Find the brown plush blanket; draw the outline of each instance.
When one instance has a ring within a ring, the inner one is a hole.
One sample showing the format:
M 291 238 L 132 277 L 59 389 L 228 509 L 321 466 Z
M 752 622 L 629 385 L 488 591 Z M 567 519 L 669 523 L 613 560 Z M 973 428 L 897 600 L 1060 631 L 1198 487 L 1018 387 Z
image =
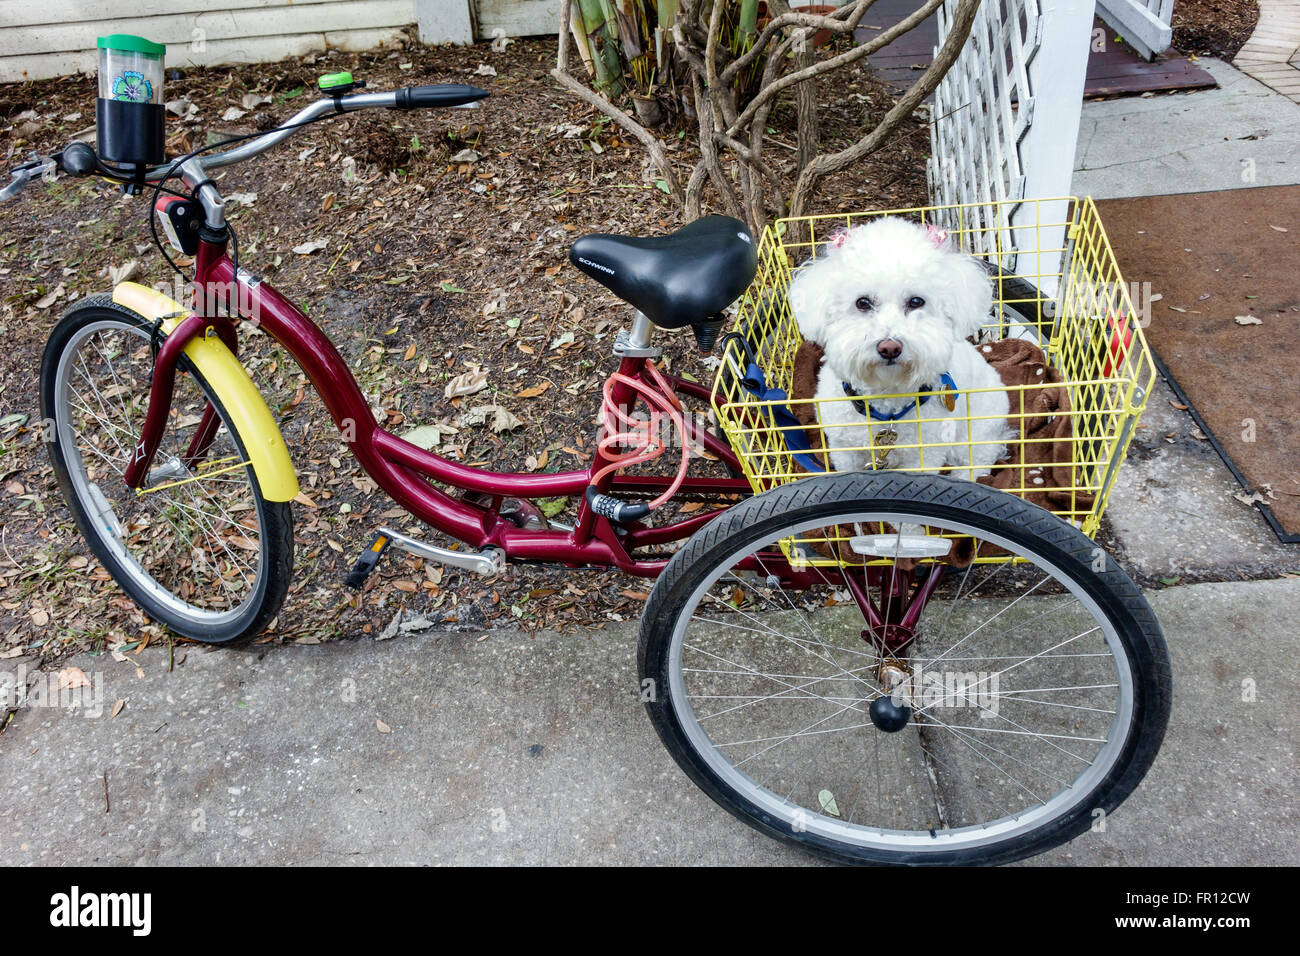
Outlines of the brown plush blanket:
M 1049 510 L 1083 511 L 1092 508 L 1093 494 L 1069 490 L 1076 483 L 1072 461 L 1072 423 L 1069 394 L 1060 371 L 1050 364 L 1041 348 L 1023 339 L 1010 338 L 977 346 L 984 357 L 997 370 L 1010 391 L 1012 406 L 1008 423 L 1021 437 L 1008 443 L 1008 454 L 997 462 L 992 473 L 976 481 L 1018 495 Z M 804 425 L 809 444 L 818 461 L 825 464 L 823 435 L 817 423 L 816 404 L 798 401 L 814 398 L 824 354 L 820 345 L 805 341 L 795 355 L 790 393 L 792 414 Z M 960 548 L 948 561 L 960 567 L 971 559 Z M 1016 386 L 1044 384 L 1041 388 L 1015 389 Z M 985 554 L 989 546 L 985 543 L 980 552 Z

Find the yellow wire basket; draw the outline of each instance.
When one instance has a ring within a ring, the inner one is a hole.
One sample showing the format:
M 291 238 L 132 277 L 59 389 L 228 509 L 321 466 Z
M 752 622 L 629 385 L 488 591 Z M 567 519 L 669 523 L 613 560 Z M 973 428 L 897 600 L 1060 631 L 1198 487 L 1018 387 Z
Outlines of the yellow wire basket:
M 1135 426 L 1149 396 L 1156 373 L 1128 287 L 1124 283 L 1092 199 L 1060 198 L 926 207 L 778 220 L 761 235 L 757 278 L 740 302 L 738 315 L 725 341 L 712 392 L 712 408 L 756 494 L 809 475 L 806 439 L 792 433 L 817 434 L 839 451 L 861 451 L 867 467 L 971 477 L 1042 505 L 1094 537 Z M 1007 453 L 983 476 L 970 469 L 936 467 L 935 461 L 952 460 L 944 444 L 970 446 L 970 429 L 957 427 L 950 443 L 921 440 L 922 424 L 937 421 L 938 402 L 924 404 L 919 400 L 938 393 L 864 398 L 911 398 L 916 401 L 906 419 L 916 440 L 886 448 L 847 444 L 832 435 L 837 425 L 827 423 L 826 405 L 855 398 L 773 400 L 773 388 L 789 396 L 801 337 L 786 296 L 793 270 L 817 254 L 832 234 L 888 214 L 943 229 L 960 250 L 987 261 L 994 276 L 995 307 L 976 339 L 977 348 L 1016 337 L 1040 348 L 1050 366 L 1041 383 L 1009 386 L 1009 427 L 1018 436 L 1005 443 Z M 750 360 L 760 368 L 769 390 L 764 401 L 745 385 Z M 817 411 L 812 432 L 790 423 L 791 414 L 807 419 L 806 406 Z M 910 466 L 891 465 L 892 449 L 909 451 Z M 829 469 L 829 455 L 811 459 Z M 835 543 L 822 538 L 821 553 Z

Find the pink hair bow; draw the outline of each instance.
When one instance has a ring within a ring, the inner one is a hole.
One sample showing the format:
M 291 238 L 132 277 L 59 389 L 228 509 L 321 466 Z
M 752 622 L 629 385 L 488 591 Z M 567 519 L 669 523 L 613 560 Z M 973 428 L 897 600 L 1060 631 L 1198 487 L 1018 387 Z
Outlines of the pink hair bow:
M 949 233 L 945 230 L 927 223 L 923 228 L 927 236 L 936 248 L 943 248 L 949 239 Z

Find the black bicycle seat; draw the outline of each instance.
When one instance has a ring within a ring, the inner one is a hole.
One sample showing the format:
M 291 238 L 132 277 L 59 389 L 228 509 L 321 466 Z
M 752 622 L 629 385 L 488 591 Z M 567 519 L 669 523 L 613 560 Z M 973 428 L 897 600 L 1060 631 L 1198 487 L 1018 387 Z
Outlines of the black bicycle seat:
M 745 291 L 756 273 L 757 257 L 754 240 L 745 224 L 735 218 L 719 215 L 700 219 L 666 236 L 646 238 L 596 233 L 579 238 L 571 247 L 569 258 L 574 265 L 646 315 L 656 326 L 673 330 L 704 321 L 721 312 Z

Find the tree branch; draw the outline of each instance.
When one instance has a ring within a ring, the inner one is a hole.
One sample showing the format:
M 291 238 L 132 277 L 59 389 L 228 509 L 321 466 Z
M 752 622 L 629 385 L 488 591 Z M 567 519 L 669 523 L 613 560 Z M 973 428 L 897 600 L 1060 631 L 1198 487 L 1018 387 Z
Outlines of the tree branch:
M 627 132 L 638 139 L 647 150 L 669 188 L 670 194 L 679 205 L 685 205 L 685 195 L 660 141 L 654 135 L 625 112 L 572 77 L 568 72 L 568 29 L 571 11 L 571 0 L 562 0 L 558 41 L 557 65 L 551 72 L 552 77 L 568 90 L 612 119 Z
M 863 15 L 877 0 L 854 0 L 829 15 L 820 15 L 785 12 L 772 19 L 760 34 L 749 51 L 736 60 L 724 70 L 721 77 L 724 82 L 729 82 L 756 59 L 771 40 L 787 26 L 800 26 L 827 29 L 837 33 L 848 33 L 855 30 Z
M 746 126 L 760 106 L 782 91 L 807 79 L 836 70 L 879 51 L 897 38 L 913 29 L 926 19 L 942 4 L 944 0 L 927 0 L 923 6 L 870 41 L 835 57 L 817 63 L 811 67 L 793 72 L 763 87 L 728 130 L 728 135 L 734 135 Z
M 931 64 L 905 94 L 901 97 L 872 131 L 854 144 L 836 153 L 819 156 L 800 173 L 791 200 L 791 216 L 801 216 L 818 181 L 861 160 L 877 149 L 937 86 L 959 55 L 968 37 L 982 0 L 960 0 L 951 20 L 947 37 Z

